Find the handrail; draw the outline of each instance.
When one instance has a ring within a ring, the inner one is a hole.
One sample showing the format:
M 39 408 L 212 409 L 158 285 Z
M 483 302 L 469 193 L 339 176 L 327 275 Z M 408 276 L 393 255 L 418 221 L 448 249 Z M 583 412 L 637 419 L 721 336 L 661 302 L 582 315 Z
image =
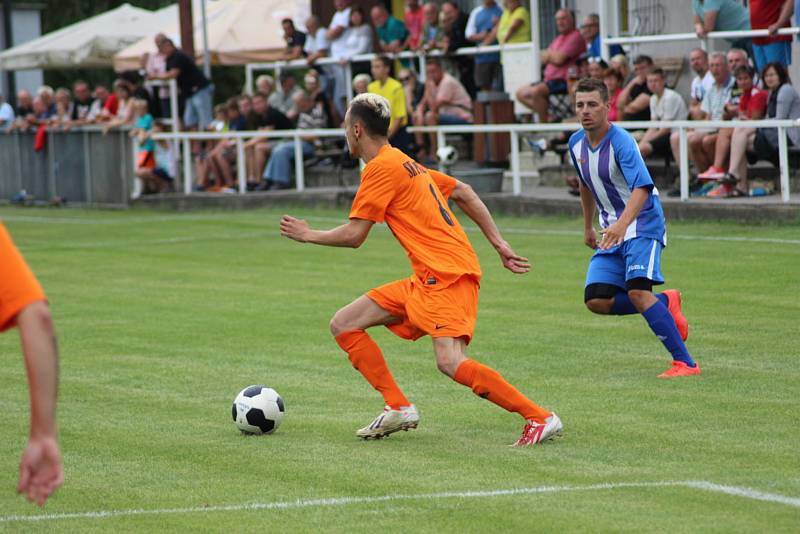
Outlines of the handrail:
M 621 44 L 632 44 L 662 42 L 692 40 L 719 39 L 726 39 L 744 37 L 766 37 L 770 36 L 768 30 L 764 29 L 757 29 L 755 30 L 719 31 L 708 32 L 705 38 L 700 37 L 695 33 L 680 33 L 652 35 L 621 37 L 610 37 L 602 39 L 602 45 Z M 788 27 L 777 30 L 777 35 L 792 35 L 800 33 L 800 27 Z
M 779 163 L 782 200 L 788 203 L 790 199 L 788 153 L 786 140 L 787 128 L 800 128 L 800 120 L 787 120 L 764 119 L 744 121 L 740 120 L 668 121 L 622 121 L 613 123 L 626 129 L 666 128 L 677 129 L 680 137 L 680 178 L 681 200 L 689 199 L 689 182 L 687 130 L 699 128 L 733 128 L 737 127 L 760 128 L 777 128 L 779 141 Z M 409 132 L 432 132 L 437 134 L 438 144 L 445 145 L 445 135 L 455 133 L 508 133 L 511 137 L 511 153 L 509 158 L 511 162 L 513 195 L 521 195 L 521 175 L 519 167 L 519 137 L 520 133 L 570 131 L 580 129 L 580 123 L 535 124 L 493 124 L 409 127 Z M 189 140 L 236 139 L 238 157 L 243 158 L 243 144 L 245 139 L 256 138 L 292 138 L 295 143 L 295 157 L 301 159 L 300 142 L 304 137 L 344 137 L 344 129 L 324 129 L 296 130 L 265 130 L 222 132 L 165 132 L 152 134 L 152 139 L 183 140 L 184 150 L 189 153 Z M 297 190 L 301 192 L 304 188 L 303 165 L 295 165 Z M 239 191 L 245 193 L 245 167 L 241 162 L 238 166 Z M 184 189 L 187 194 L 191 192 L 191 170 L 187 165 L 184 169 Z

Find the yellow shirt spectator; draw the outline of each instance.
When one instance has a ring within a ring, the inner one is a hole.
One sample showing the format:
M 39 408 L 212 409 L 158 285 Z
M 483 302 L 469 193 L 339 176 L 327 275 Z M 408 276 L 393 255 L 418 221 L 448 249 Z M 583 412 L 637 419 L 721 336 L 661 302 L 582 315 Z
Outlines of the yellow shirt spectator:
M 389 101 L 391 113 L 390 131 L 393 131 L 394 124 L 397 123 L 397 128 L 404 126 L 408 123 L 407 116 L 405 96 L 401 83 L 390 76 L 382 87 L 380 80 L 375 80 L 368 85 L 368 92 L 378 94 L 384 97 Z
M 526 8 L 520 6 L 512 11 L 504 9 L 501 17 L 499 23 L 497 34 L 498 41 L 502 43 L 523 43 L 531 41 L 530 15 Z M 514 21 L 520 20 L 522 24 L 514 33 L 511 37 L 507 37 L 507 34 Z

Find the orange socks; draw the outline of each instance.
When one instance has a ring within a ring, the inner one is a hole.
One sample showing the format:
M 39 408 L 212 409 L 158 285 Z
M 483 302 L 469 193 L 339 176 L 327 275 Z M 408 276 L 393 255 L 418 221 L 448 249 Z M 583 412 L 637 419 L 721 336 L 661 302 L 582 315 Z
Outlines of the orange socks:
M 518 413 L 527 420 L 533 420 L 541 423 L 552 414 L 531 401 L 510 384 L 496 371 L 474 360 L 468 359 L 459 365 L 453 378 L 459 383 L 471 388 L 475 394 L 482 398 L 486 399 L 510 412 Z
M 377 345 L 364 330 L 356 330 L 342 333 L 335 337 L 337 343 L 347 353 L 352 364 L 376 390 L 382 394 L 385 404 L 394 409 L 398 409 L 402 406 L 410 406 L 409 402 L 395 382 L 387 366 L 381 351 Z

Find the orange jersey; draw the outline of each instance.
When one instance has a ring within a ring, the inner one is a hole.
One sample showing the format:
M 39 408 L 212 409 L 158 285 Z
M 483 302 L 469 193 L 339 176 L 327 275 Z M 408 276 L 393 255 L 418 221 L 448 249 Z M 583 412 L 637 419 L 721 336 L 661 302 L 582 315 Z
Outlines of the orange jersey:
M 478 258 L 463 229 L 448 206 L 447 199 L 457 184 L 457 180 L 439 172 L 427 169 L 399 150 L 387 144 L 381 148 L 377 156 L 366 165 L 362 173 L 361 183 L 350 210 L 350 217 L 387 224 L 410 258 L 417 282 L 431 289 L 439 289 L 447 287 L 464 275 L 472 276 L 476 281 L 480 281 L 481 273 Z
M 17 315 L 30 304 L 39 300 L 47 300 L 41 287 L 13 242 L 4 225 L 0 222 L 0 332 L 15 326 Z

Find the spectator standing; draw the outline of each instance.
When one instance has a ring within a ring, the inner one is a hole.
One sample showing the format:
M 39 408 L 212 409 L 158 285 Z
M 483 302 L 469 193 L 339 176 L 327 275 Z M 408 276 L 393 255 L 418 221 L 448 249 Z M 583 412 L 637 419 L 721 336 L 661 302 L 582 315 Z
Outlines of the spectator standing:
M 327 57 L 329 54 L 330 45 L 326 37 L 327 29 L 320 26 L 319 18 L 312 14 L 306 21 L 306 27 L 307 31 L 304 52 L 306 56 L 308 65 L 312 67 L 320 76 L 320 83 L 322 90 L 332 95 L 332 86 L 330 69 L 326 66 L 316 65 L 317 60 Z
M 466 37 L 467 17 L 455 2 L 447 0 L 443 3 L 441 9 L 441 24 L 444 36 L 442 40 L 442 49 L 451 56 L 444 62 L 449 71 L 457 77 L 464 86 L 471 97 L 475 96 L 474 71 L 474 61 L 472 57 L 454 55 L 455 51 L 461 48 L 474 46 Z
M 0 94 L 0 129 L 6 130 L 10 128 L 14 123 L 15 118 L 15 114 L 13 109 L 11 105 L 4 101 L 2 94 Z
M 760 72 L 769 62 L 778 62 L 787 67 L 791 62 L 791 35 L 775 35 L 778 29 L 789 26 L 792 13 L 794 9 L 793 0 L 784 0 L 782 3 L 776 0 L 749 0 L 750 25 L 752 29 L 768 29 L 770 37 L 756 37 L 752 39 L 752 48 L 756 69 Z
M 602 57 L 601 42 L 599 30 L 599 25 L 600 19 L 598 14 L 592 13 L 585 17 L 580 28 L 580 32 L 586 44 L 587 52 L 587 57 Z M 620 45 L 612 44 L 609 48 L 609 58 L 618 54 L 624 54 L 624 51 Z
M 350 0 L 334 0 L 335 11 L 328 26 L 325 36 L 329 44 L 329 52 L 331 57 L 339 61 L 340 65 L 334 65 L 330 67 L 333 80 L 333 97 L 335 106 L 339 115 L 343 117 L 344 106 L 343 101 L 347 96 L 347 74 L 342 59 L 348 58 L 350 53 L 346 44 L 344 33 L 350 25 L 350 19 L 351 13 Z
M 500 44 L 529 42 L 531 40 L 530 15 L 527 9 L 521 5 L 521 0 L 505 0 L 504 3 L 505 8 L 498 22 L 496 34 L 495 36 Z
M 30 92 L 24 89 L 20 89 L 17 93 L 17 100 L 16 117 L 24 118 L 33 113 L 33 98 Z
M 713 84 L 714 79 L 708 68 L 708 55 L 706 51 L 700 48 L 694 48 L 690 53 L 690 67 L 695 72 L 695 76 L 692 80 L 690 94 L 689 117 L 692 120 L 700 120 L 702 113 L 700 107 L 704 96 Z
M 387 136 L 390 144 L 405 153 L 410 155 L 410 135 L 407 130 L 408 119 L 404 92 L 401 83 L 390 76 L 391 70 L 391 60 L 385 56 L 378 56 L 371 61 L 371 70 L 374 81 L 368 85 L 367 92 L 378 94 L 386 98 L 389 103 L 391 116 Z
M 96 85 L 94 92 L 95 101 L 90 112 L 90 120 L 100 122 L 110 120 L 110 117 L 116 116 L 119 103 L 115 94 L 102 85 Z
M 345 66 L 353 56 L 370 52 L 372 48 L 372 29 L 365 23 L 364 12 L 360 7 L 346 8 L 349 15 L 348 25 L 337 39 L 331 42 L 331 56 L 339 61 L 339 64 L 334 66 L 334 104 L 339 116 L 344 116 L 345 109 L 345 101 L 347 97 L 347 70 Z M 351 71 L 354 75 L 363 71 L 363 63 L 351 63 Z M 336 12 L 334 19 L 338 16 L 340 12 Z M 331 29 L 327 32 L 330 36 Z
M 681 95 L 666 86 L 664 71 L 657 67 L 647 74 L 647 84 L 651 95 L 649 104 L 651 120 L 660 121 L 668 121 L 685 120 L 688 115 L 687 107 Z M 638 144 L 641 155 L 645 157 L 652 155 L 661 156 L 668 160 L 672 157 L 670 143 L 671 130 L 667 127 L 648 129 Z
M 424 11 L 418 0 L 406 0 L 406 5 L 404 15 L 405 26 L 408 31 L 408 36 L 404 48 L 412 50 L 416 50 L 420 47 L 423 33 L 423 29 L 425 22 Z
M 185 128 L 205 130 L 213 118 L 212 113 L 214 87 L 197 66 L 192 58 L 176 48 L 173 42 L 163 34 L 158 34 L 155 38 L 155 42 L 158 49 L 166 58 L 166 72 L 162 74 L 153 74 L 149 76 L 153 79 L 176 79 L 178 87 L 185 101 L 185 106 L 183 119 Z
M 111 128 L 117 127 L 133 123 L 133 109 L 131 105 L 132 96 L 130 87 L 128 83 L 121 79 L 117 79 L 113 85 L 113 94 L 116 104 L 116 114 L 111 114 L 111 106 L 105 107 L 104 105 L 103 115 L 107 122 L 104 130 L 107 131 Z M 110 96 L 107 102 L 111 100 Z
M 473 123 L 472 102 L 464 86 L 454 77 L 444 71 L 440 61 L 436 58 L 430 58 L 426 64 L 426 73 L 425 92 L 422 100 L 414 112 L 414 123 L 421 125 L 450 125 L 469 124 Z M 428 133 L 432 154 L 437 151 L 436 133 Z M 424 135 L 418 132 L 415 136 L 417 146 L 424 147 Z M 424 160 L 429 159 L 427 154 L 422 147 L 417 159 Z
M 281 22 L 284 33 L 283 37 L 286 43 L 286 47 L 284 57 L 285 60 L 297 59 L 304 56 L 304 49 L 307 36 L 305 33 L 296 29 L 293 20 L 290 18 L 284 18 Z
M 51 86 L 46 85 L 42 85 L 37 91 L 37 96 L 40 98 L 43 105 L 46 109 L 46 113 L 48 118 L 54 116 L 56 113 L 56 108 L 54 98 L 54 91 Z
M 735 159 L 731 149 L 733 136 L 747 136 L 751 133 L 755 134 L 755 129 L 739 127 L 737 128 L 720 128 L 715 148 L 714 164 L 702 175 L 697 177 L 701 179 L 721 180 L 720 186 L 708 193 L 708 197 L 727 197 L 737 194 L 733 187 L 737 180 L 730 177 L 731 166 L 726 174 L 724 166 L 728 159 Z M 750 65 L 743 65 L 736 68 L 734 75 L 737 86 L 742 90 L 738 103 L 737 118 L 741 120 L 756 120 L 761 119 L 765 116 L 767 109 L 768 92 L 762 90 L 755 86 L 755 71 Z M 742 144 L 739 140 L 737 147 L 743 146 L 742 151 L 746 150 L 747 141 Z M 737 164 L 733 171 L 734 175 L 740 175 Z M 745 161 L 743 156 L 740 161 Z
M 263 175 L 263 186 L 258 189 L 267 190 L 290 189 L 293 176 L 292 171 L 293 164 L 302 164 L 295 161 L 295 141 L 280 141 L 273 149 Z M 301 91 L 295 95 L 295 106 L 299 111 L 297 128 L 301 130 L 309 130 L 325 128 L 329 120 L 324 108 L 320 103 L 315 101 L 309 94 Z M 317 139 L 313 136 L 301 137 L 301 146 L 303 157 L 314 155 L 314 143 Z
M 647 84 L 647 76 L 653 67 L 653 59 L 646 55 L 639 55 L 634 60 L 634 76 L 623 89 L 617 101 L 618 113 L 618 120 L 641 121 L 645 121 L 650 120 L 650 91 Z
M 549 95 L 554 94 L 567 94 L 567 81 L 570 69 L 575 67 L 576 61 L 586 51 L 585 43 L 579 32 L 575 28 L 574 16 L 570 10 L 560 9 L 555 16 L 556 25 L 559 35 L 552 41 L 547 50 L 542 51 L 540 57 L 541 64 L 545 65 L 544 76 L 544 81 L 520 88 L 515 96 L 526 106 L 537 113 L 541 122 L 549 122 Z M 503 44 L 503 20 L 501 19 L 498 32 L 498 40 Z M 513 3 L 518 0 L 508 0 Z
M 91 113 L 94 102 L 89 86 L 84 80 L 77 80 L 73 85 L 74 104 L 72 113 L 70 118 L 72 125 L 85 124 L 91 122 Z
M 503 11 L 495 0 L 484 0 L 482 4 L 474 8 L 468 18 L 465 34 L 467 40 L 476 45 L 493 45 L 498 44 L 493 30 L 501 18 Z M 477 88 L 484 91 L 502 87 L 501 81 L 500 53 L 490 53 L 474 55 L 474 81 Z
M 148 112 L 147 101 L 136 99 L 130 104 L 133 111 L 134 126 L 129 135 L 137 140 L 138 144 L 136 158 L 136 164 L 135 175 L 148 185 L 149 174 L 155 167 L 155 142 L 150 136 L 154 123 L 152 115 Z
M 423 14 L 424 20 L 422 33 L 419 46 L 423 50 L 428 51 L 441 48 L 442 39 L 444 35 L 441 27 L 439 23 L 439 8 L 437 4 L 433 2 L 428 2 L 423 5 Z
M 268 101 L 270 108 L 276 109 L 288 118 L 293 120 L 297 116 L 297 112 L 294 108 L 294 99 L 296 94 L 300 93 L 303 90 L 297 86 L 297 82 L 291 72 L 287 71 L 281 71 L 279 78 L 280 89 L 275 91 L 269 96 Z
M 733 81 L 729 73 L 725 54 L 721 52 L 714 52 L 709 59 L 709 69 L 714 79 L 714 83 L 705 95 L 701 104 L 701 113 L 700 120 L 722 120 L 725 106 L 729 99 Z M 704 128 L 694 130 L 688 134 L 689 154 L 690 158 L 693 162 L 698 173 L 706 171 L 713 162 L 717 130 Z M 677 161 L 680 157 L 679 146 L 679 134 L 675 132 L 671 136 L 672 151 Z
M 166 57 L 159 52 L 154 53 L 144 53 L 141 59 L 141 65 L 144 72 L 140 71 L 146 79 L 150 79 L 154 75 L 162 74 L 166 72 Z M 170 118 L 171 112 L 169 88 L 165 86 L 160 86 L 155 89 L 153 96 L 158 100 L 159 116 L 163 118 Z
M 403 22 L 398 19 L 389 13 L 385 6 L 379 4 L 373 7 L 370 12 L 373 25 L 376 31 L 378 40 L 377 41 L 376 52 L 389 53 L 396 53 L 402 51 L 409 34 Z
M 74 108 L 74 104 L 71 93 L 68 88 L 61 87 L 56 90 L 54 99 L 56 108 L 56 112 L 51 119 L 52 123 L 67 124 L 71 119 Z
M 750 30 L 750 16 L 748 10 L 740 0 L 692 0 L 695 32 L 699 38 L 705 39 L 708 33 L 714 31 L 741 31 Z M 751 38 L 744 38 L 728 39 L 732 47 L 750 49 Z

